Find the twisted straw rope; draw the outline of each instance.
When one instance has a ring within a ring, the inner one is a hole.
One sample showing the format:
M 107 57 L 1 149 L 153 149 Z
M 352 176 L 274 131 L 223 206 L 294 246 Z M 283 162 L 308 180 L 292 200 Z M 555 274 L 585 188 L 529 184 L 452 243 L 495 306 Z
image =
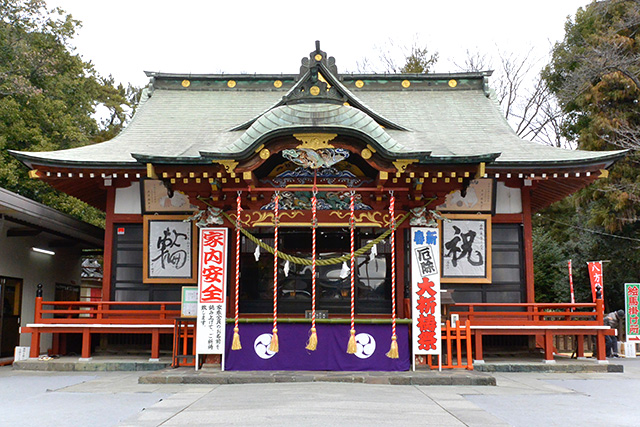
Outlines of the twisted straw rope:
M 389 229 L 375 239 L 369 242 L 364 246 L 355 252 L 355 256 L 360 256 L 370 251 L 372 247 L 391 235 L 392 231 L 393 230 Z M 276 257 L 301 265 L 312 265 L 312 259 L 298 257 L 284 253 L 278 252 Z M 350 254 L 346 254 L 340 257 L 325 259 L 320 259 L 316 260 L 316 265 L 321 266 L 340 264 L 350 260 Z M 254 236 L 244 228 L 240 228 L 241 233 L 253 242 L 269 253 L 274 254 L 274 248 L 263 242 Z M 409 212 L 396 219 L 396 228 L 400 226 L 406 219 L 410 217 L 411 213 Z M 237 221 L 225 212 L 221 213 L 230 223 L 235 224 Z

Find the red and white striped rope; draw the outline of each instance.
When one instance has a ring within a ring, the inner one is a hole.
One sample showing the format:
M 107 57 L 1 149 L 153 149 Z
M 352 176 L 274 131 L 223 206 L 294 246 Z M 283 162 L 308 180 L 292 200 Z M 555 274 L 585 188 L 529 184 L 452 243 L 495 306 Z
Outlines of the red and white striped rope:
M 317 201 L 316 192 L 314 191 L 312 199 L 312 328 L 315 329 L 316 327 L 316 255 L 317 257 L 316 248 L 316 239 L 317 217 Z
M 242 211 L 241 202 L 241 191 L 238 191 L 237 196 L 236 227 L 236 249 L 235 272 L 235 314 L 234 329 L 238 329 L 239 317 L 239 294 L 240 272 L 240 251 L 241 247 L 240 226 L 241 228 L 240 216 Z
M 277 330 L 277 309 L 278 287 L 278 239 L 279 217 L 279 193 L 276 192 L 275 196 L 274 219 L 274 250 L 273 273 L 273 327 L 274 331 Z
M 351 298 L 350 302 L 351 326 L 351 331 L 355 330 L 355 232 L 355 205 L 354 200 L 355 196 L 352 191 L 350 198 L 350 277 L 350 290 Z
M 391 234 L 391 283 L 392 305 L 392 337 L 396 338 L 396 268 L 395 245 L 395 232 L 396 228 L 395 211 L 395 198 L 392 191 L 390 197 L 389 213 L 391 222 L 390 227 L 392 231 Z

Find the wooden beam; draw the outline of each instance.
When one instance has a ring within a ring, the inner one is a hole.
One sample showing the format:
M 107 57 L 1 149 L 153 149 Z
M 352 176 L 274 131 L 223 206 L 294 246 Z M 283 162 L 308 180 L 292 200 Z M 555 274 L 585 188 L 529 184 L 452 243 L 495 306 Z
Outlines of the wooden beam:
M 9 228 L 7 231 L 7 237 L 30 237 L 35 236 L 41 233 L 42 231 L 41 229 L 27 228 Z

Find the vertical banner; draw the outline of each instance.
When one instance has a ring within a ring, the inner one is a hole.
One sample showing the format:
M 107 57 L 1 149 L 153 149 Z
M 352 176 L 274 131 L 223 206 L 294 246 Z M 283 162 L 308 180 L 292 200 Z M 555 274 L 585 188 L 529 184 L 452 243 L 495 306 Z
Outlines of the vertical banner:
M 569 279 L 570 287 L 570 302 L 575 305 L 575 297 L 573 281 L 572 270 L 572 261 L 571 258 L 568 262 Z M 595 296 L 594 298 L 594 303 L 595 301 Z M 573 312 L 573 307 L 572 310 Z
M 639 314 L 640 306 L 638 300 L 640 284 L 636 283 L 628 283 L 624 285 L 626 324 L 626 336 L 627 342 L 640 342 L 640 335 Z
M 223 354 L 225 346 L 226 294 L 228 239 L 228 230 L 224 228 L 201 228 L 199 244 L 198 291 L 196 354 Z
M 441 324 L 440 287 L 440 246 L 438 229 L 425 227 L 411 227 L 411 252 L 412 314 L 412 346 L 414 355 L 441 355 Z
M 596 302 L 596 290 L 599 285 L 602 293 L 602 297 L 604 300 L 603 275 L 602 266 L 602 262 L 598 261 L 596 262 L 588 262 L 588 269 L 591 285 L 592 294 L 592 298 L 594 303 Z

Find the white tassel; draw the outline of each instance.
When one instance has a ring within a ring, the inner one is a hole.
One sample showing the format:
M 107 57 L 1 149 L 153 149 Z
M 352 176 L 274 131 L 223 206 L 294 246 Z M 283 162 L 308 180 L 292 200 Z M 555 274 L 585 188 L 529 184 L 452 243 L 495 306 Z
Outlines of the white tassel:
M 350 270 L 349 267 L 346 262 L 343 262 L 339 277 L 342 279 L 348 278 L 350 274 Z
M 256 248 L 254 252 L 254 256 L 257 263 L 258 262 L 260 258 L 260 246 L 258 245 L 256 245 Z
M 286 260 L 283 268 L 285 277 L 289 277 L 288 276 L 290 268 L 290 265 L 288 260 Z

